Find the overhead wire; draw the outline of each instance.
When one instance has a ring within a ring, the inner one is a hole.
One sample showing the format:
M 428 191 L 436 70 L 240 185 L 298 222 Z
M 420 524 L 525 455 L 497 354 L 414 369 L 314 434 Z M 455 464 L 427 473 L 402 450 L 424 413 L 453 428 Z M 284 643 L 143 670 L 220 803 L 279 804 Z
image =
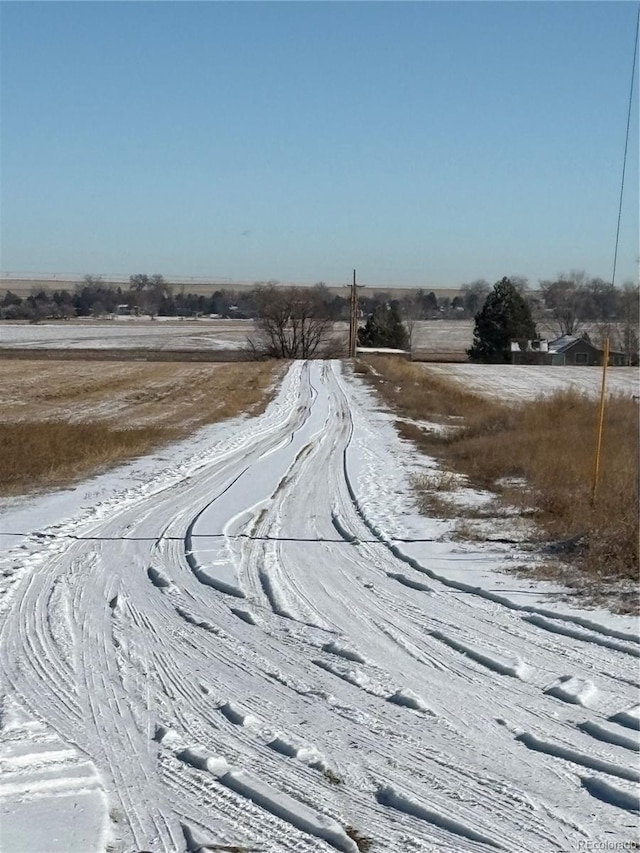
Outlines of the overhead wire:
M 634 45 L 634 50 L 629 98 L 625 142 L 622 173 L 618 214 L 614 254 L 612 278 L 611 283 L 615 285 L 615 279 L 619 241 L 625 179 L 631 116 L 638 46 L 638 39 L 640 27 L 640 4 L 638 7 Z

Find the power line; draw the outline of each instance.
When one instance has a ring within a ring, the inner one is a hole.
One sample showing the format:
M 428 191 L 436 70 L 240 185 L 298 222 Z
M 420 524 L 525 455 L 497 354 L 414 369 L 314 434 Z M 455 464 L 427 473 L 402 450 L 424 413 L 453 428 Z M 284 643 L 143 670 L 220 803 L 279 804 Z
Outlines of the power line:
M 640 30 L 640 7 L 639 5 L 637 17 L 634 44 L 634 50 L 631 79 L 626 130 L 623 164 L 618 215 L 612 277 L 612 285 L 615 285 L 615 279 L 620 229 L 626 166 L 630 125 L 633 92 L 634 86 L 637 55 L 639 28 Z

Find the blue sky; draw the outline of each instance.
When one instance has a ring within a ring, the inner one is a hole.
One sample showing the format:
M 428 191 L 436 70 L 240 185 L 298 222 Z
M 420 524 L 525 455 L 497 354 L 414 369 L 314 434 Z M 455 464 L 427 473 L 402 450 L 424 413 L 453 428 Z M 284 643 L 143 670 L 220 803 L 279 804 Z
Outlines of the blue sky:
M 452 287 L 482 276 L 493 281 L 506 274 L 525 274 L 533 282 L 576 268 L 611 279 L 637 3 L 607 2 L 1 2 L 2 52 L 2 264 L 3 272 L 152 273 L 264 280 L 347 282 L 355 266 L 362 283 Z M 636 86 L 616 281 L 638 277 L 638 118 Z

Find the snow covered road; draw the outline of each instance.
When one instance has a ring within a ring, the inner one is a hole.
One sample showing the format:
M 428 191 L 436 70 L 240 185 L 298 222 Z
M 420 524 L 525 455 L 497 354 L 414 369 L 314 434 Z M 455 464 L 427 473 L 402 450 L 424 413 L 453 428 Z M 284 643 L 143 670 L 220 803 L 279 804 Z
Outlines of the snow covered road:
M 413 455 L 375 408 L 371 395 L 334 362 L 294 363 L 265 415 L 208 429 L 127 478 L 99 480 L 94 495 L 43 506 L 41 514 L 15 511 L 2 521 L 0 663 L 3 690 L 0 753 L 4 807 L 0 849 L 17 853 L 89 853 L 93 851 L 195 851 L 205 844 L 236 845 L 263 851 L 423 851 L 568 851 L 585 842 L 632 842 L 638 833 L 638 638 L 631 620 L 607 621 L 526 603 L 458 579 L 471 564 L 499 568 L 510 555 L 507 550 L 474 550 L 447 539 L 442 522 L 426 522 L 420 537 L 405 482 Z M 15 524 L 30 517 L 33 523 L 18 539 Z

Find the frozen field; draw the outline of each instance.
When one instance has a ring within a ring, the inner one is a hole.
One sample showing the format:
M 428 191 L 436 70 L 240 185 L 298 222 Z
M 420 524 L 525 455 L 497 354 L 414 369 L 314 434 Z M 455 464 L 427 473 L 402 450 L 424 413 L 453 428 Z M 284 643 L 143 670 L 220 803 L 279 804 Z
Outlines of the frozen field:
M 572 388 L 593 396 L 601 394 L 602 369 L 597 367 L 545 366 L 482 365 L 462 363 L 458 364 L 428 364 L 423 368 L 430 373 L 451 379 L 478 393 L 506 400 L 525 400 Z M 608 393 L 629 396 L 640 395 L 640 368 L 617 367 L 608 369 L 606 383 Z
M 133 348 L 140 347 L 150 349 L 229 349 L 242 347 L 254 330 L 253 320 L 212 320 L 182 321 L 159 318 L 153 321 L 130 318 L 120 318 L 112 321 L 80 321 L 31 324 L 27 323 L 0 323 L 0 347 L 47 348 Z M 431 321 L 415 323 L 413 345 L 421 350 L 443 352 L 461 352 L 472 343 L 472 324 L 465 321 Z M 348 333 L 347 323 L 336 323 L 336 333 L 343 332 L 346 341 Z
M 218 320 L 182 321 L 157 319 L 153 321 L 128 318 L 120 318 L 112 321 L 100 322 L 91 320 L 83 321 L 30 324 L 0 323 L 0 347 L 105 349 L 111 348 L 182 349 L 196 350 L 219 349 L 234 349 L 242 347 L 255 328 L 252 321 Z
M 126 317 L 121 317 L 111 321 L 82 320 L 38 323 L 39 324 L 0 322 L 0 347 L 45 348 L 78 348 L 89 349 L 126 348 L 208 350 L 241 348 L 254 330 L 253 320 L 215 320 L 205 319 L 180 321 L 175 318 L 159 318 L 155 320 Z M 464 351 L 472 345 L 474 324 L 473 320 L 431 320 L 414 322 L 411 334 L 411 349 L 424 355 L 431 353 L 438 354 L 445 358 L 449 355 L 464 357 Z M 345 346 L 348 336 L 348 323 L 335 323 L 335 333 L 344 336 Z M 598 340 L 597 328 L 587 324 L 586 328 L 594 341 Z M 555 331 L 549 327 L 543 332 L 550 338 L 556 337 Z
M 1 849 L 15 853 L 181 853 L 210 850 L 259 850 L 265 853 L 419 853 L 544 852 L 594 848 L 604 840 L 631 844 L 638 828 L 638 637 L 635 619 L 570 609 L 556 600 L 553 587 L 515 578 L 508 570 L 532 558 L 512 544 L 458 542 L 451 536 L 456 521 L 436 521 L 417 515 L 408 477 L 432 465 L 401 440 L 369 389 L 334 361 L 292 364 L 266 413 L 204 428 L 186 441 L 62 493 L 4 504 L 0 533 L 0 675 L 3 691 L 0 739 L 3 803 Z

